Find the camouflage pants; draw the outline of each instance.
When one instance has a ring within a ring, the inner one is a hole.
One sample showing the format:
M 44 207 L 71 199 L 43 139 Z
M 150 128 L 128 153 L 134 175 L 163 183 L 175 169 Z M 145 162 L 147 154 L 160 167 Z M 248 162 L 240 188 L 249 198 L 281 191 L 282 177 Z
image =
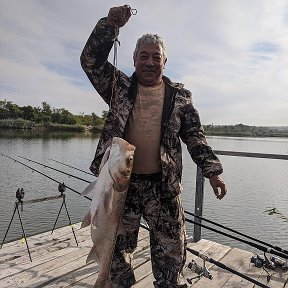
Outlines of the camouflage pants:
M 120 235 L 118 236 L 112 263 L 111 272 L 111 277 L 114 288 L 127 288 L 135 284 L 135 277 L 131 266 L 132 254 L 136 247 L 141 217 L 143 217 L 149 226 L 150 232 L 151 259 L 153 274 L 155 279 L 154 283 L 154 287 L 163 288 L 188 287 L 184 283 L 181 276 L 182 271 L 186 258 L 186 239 L 183 210 L 180 197 L 169 199 L 164 197 L 165 191 L 161 191 L 161 173 L 149 175 L 132 175 L 130 186 L 128 191 L 123 215 L 123 219 L 126 235 Z

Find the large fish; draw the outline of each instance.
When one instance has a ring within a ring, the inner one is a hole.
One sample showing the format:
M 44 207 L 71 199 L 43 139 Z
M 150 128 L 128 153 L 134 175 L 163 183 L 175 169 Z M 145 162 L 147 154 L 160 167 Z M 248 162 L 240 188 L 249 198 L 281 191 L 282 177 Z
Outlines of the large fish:
M 123 233 L 123 225 L 121 219 L 132 170 L 135 147 L 121 138 L 115 137 L 112 140 L 112 145 L 106 151 L 103 157 L 100 167 L 100 173 L 96 181 L 92 182 L 83 192 L 82 195 L 92 196 L 92 201 L 89 212 L 84 218 L 81 226 L 82 228 L 91 225 L 91 237 L 94 244 L 86 260 L 87 263 L 96 260 L 99 265 L 99 270 L 97 279 L 94 288 L 110 288 L 112 285 L 109 274 L 116 241 L 117 235 Z

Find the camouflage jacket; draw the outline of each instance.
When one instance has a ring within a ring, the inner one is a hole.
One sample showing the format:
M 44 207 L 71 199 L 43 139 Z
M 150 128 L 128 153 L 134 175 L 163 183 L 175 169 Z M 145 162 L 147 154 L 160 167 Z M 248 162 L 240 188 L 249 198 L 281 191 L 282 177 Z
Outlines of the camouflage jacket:
M 203 175 L 208 178 L 214 175 L 220 175 L 223 171 L 222 166 L 219 160 L 208 145 L 200 121 L 199 115 L 192 103 L 192 97 L 191 92 L 185 89 L 183 84 L 171 82 L 168 77 L 162 76 L 165 83 L 165 93 L 161 129 L 160 155 L 162 171 L 162 189 L 165 193 L 166 197 L 173 197 L 181 193 L 182 161 L 181 139 L 187 146 L 187 148 L 194 162 L 202 168 Z M 94 159 L 91 165 L 90 169 L 95 175 L 99 174 L 99 166 L 105 151 L 110 145 L 113 137 L 115 136 L 123 138 L 126 124 L 133 107 L 135 99 L 137 95 L 137 78 L 135 73 L 130 77 L 121 71 L 115 68 L 108 60 L 109 53 L 120 30 L 110 28 L 107 24 L 107 18 L 100 19 L 89 38 L 84 48 L 80 58 L 82 67 L 92 84 L 99 94 L 110 107 L 106 121 L 99 140 Z

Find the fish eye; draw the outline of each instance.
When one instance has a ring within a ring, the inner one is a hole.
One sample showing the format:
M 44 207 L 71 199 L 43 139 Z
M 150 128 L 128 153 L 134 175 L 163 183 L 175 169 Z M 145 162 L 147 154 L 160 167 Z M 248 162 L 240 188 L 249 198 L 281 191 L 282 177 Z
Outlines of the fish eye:
M 129 164 L 133 161 L 133 156 L 130 156 L 126 158 L 126 163 Z

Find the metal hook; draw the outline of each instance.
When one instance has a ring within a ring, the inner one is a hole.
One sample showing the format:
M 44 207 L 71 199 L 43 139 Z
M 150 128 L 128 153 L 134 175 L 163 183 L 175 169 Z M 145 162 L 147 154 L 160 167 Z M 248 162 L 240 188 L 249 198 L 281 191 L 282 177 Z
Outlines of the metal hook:
M 133 8 L 132 9 L 130 5 L 124 5 L 125 8 L 129 9 L 132 15 L 136 15 L 138 11 L 136 10 L 138 9 Z

